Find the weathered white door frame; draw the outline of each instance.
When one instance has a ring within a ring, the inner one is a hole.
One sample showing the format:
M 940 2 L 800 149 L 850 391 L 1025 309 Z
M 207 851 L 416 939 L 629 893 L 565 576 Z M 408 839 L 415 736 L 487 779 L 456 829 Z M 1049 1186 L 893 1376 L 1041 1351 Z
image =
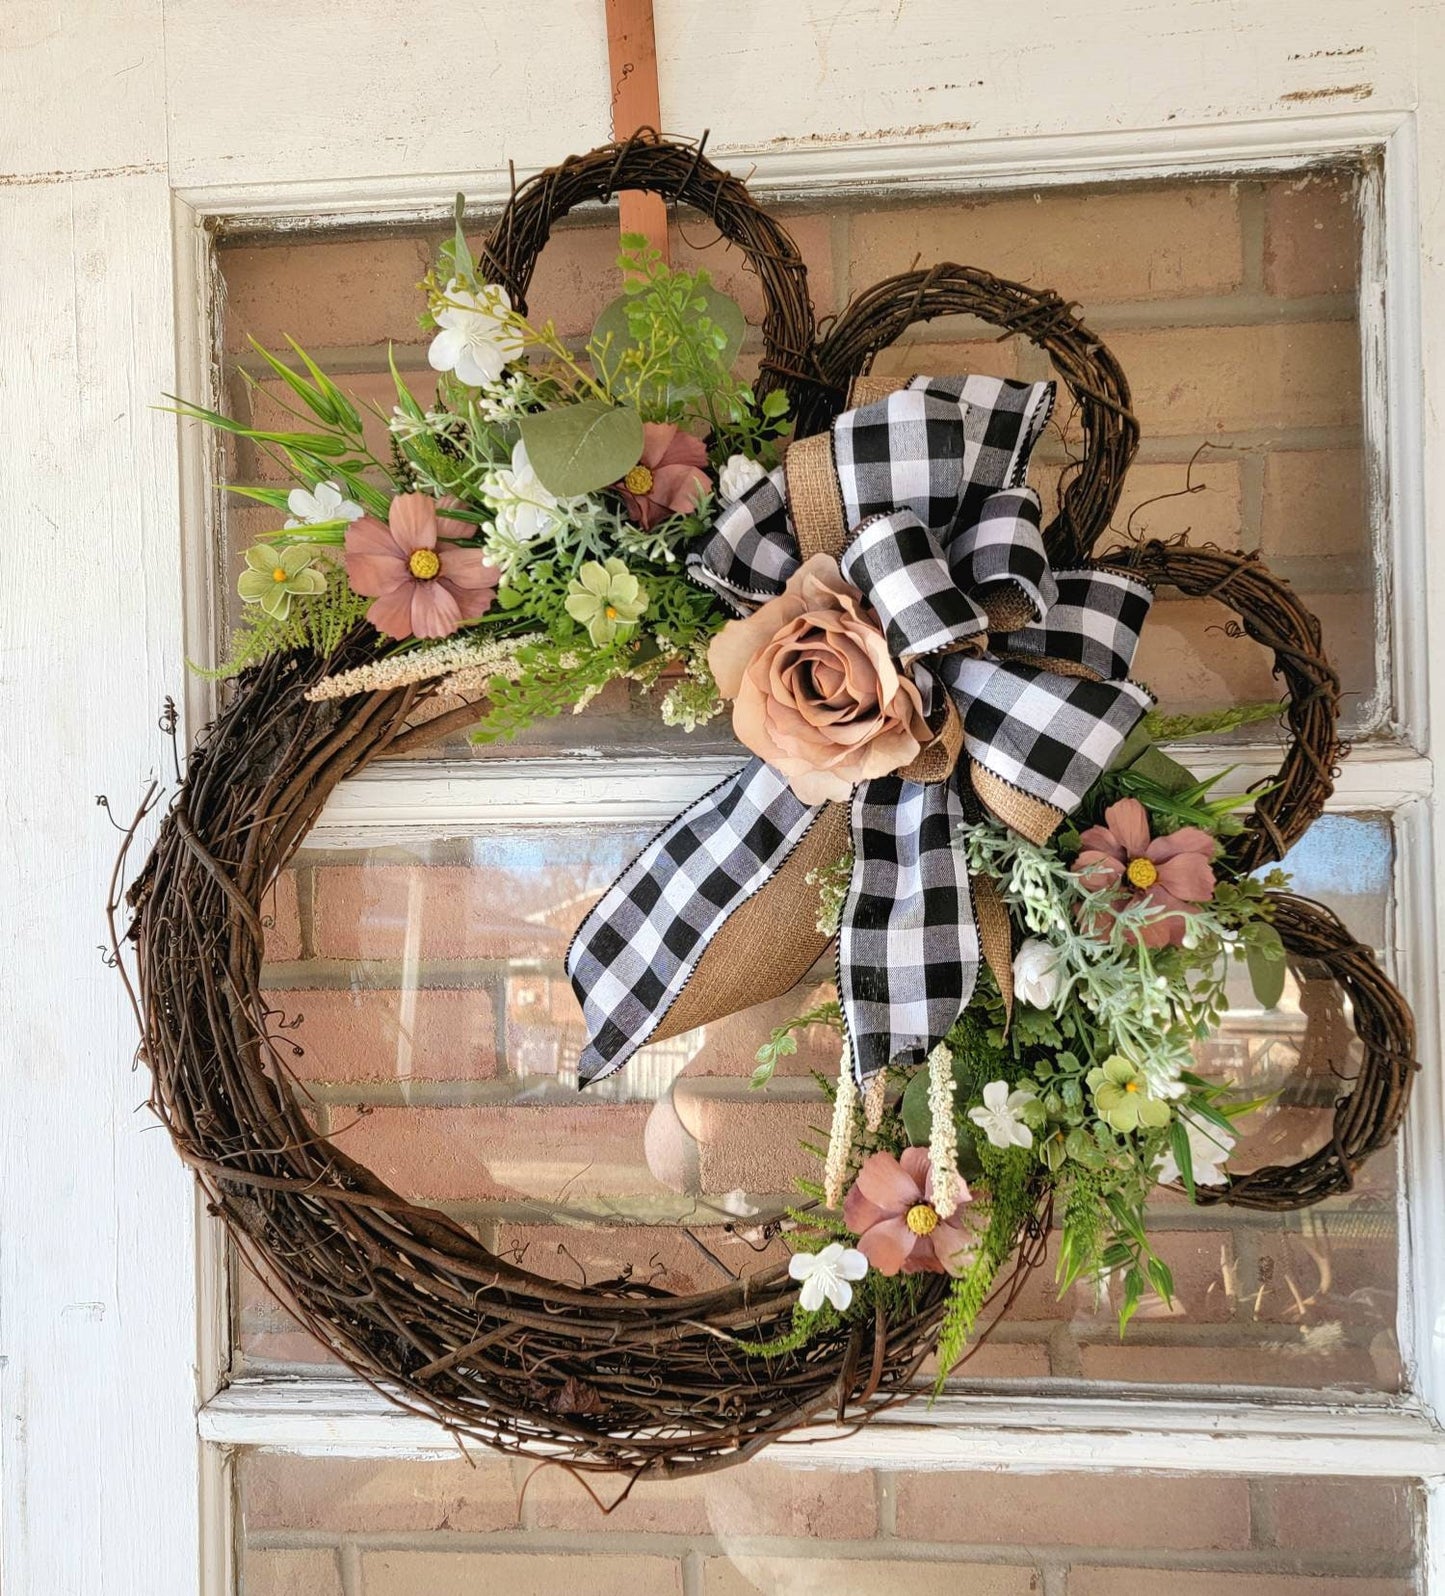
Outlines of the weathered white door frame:
M 0 1077 L 0 1575 L 10 1596 L 89 1596 L 144 1588 L 155 1596 L 221 1596 L 227 1567 L 220 1443 L 267 1442 L 305 1450 L 428 1452 L 437 1442 L 348 1386 L 218 1388 L 223 1320 L 215 1237 L 144 1102 L 146 1078 L 127 1069 L 133 1037 L 119 987 L 95 952 L 112 836 L 91 797 L 105 791 L 123 811 L 168 757 L 155 723 L 165 693 L 183 697 L 193 731 L 206 705 L 179 662 L 209 646 L 211 501 L 202 450 L 148 405 L 158 393 L 210 385 L 206 231 L 213 218 L 314 222 L 441 215 L 457 187 L 485 206 L 505 193 L 504 157 L 525 168 L 594 141 L 606 125 L 601 6 L 586 0 L 494 4 L 489 25 L 457 38 L 455 8 L 427 0 L 409 6 L 410 57 L 389 5 L 288 4 L 283 27 L 236 0 L 94 0 L 72 16 L 21 0 L 0 31 L 0 123 L 9 178 L 0 188 L 0 499 L 12 516 L 0 602 L 8 819 L 0 838 L 5 1034 L 13 1043 Z M 1445 17 L 1411 0 L 1296 0 L 1242 9 L 1227 0 L 1101 0 L 1084 16 L 1062 0 L 1021 3 L 1005 38 L 980 39 L 954 0 L 920 0 L 906 11 L 828 0 L 788 8 L 742 0 L 728 18 L 735 51 L 720 64 L 703 0 L 660 0 L 657 34 L 669 126 L 715 129 L 711 150 L 771 193 L 915 184 L 957 189 L 1285 167 L 1356 148 L 1385 152 L 1381 299 L 1366 299 L 1366 338 L 1387 357 L 1368 380 L 1392 559 L 1399 746 L 1357 749 L 1342 803 L 1393 809 L 1403 851 L 1396 952 L 1419 1015 L 1426 1066 L 1437 1060 L 1445 858 L 1429 731 L 1445 704 L 1445 656 L 1433 618 L 1445 589 L 1445 100 L 1419 103 L 1415 85 L 1443 80 Z M 1384 1408 L 1094 1399 L 1008 1406 L 964 1399 L 861 1436 L 829 1461 L 914 1460 L 933 1466 L 1141 1467 L 1445 1476 L 1437 1414 L 1445 1410 L 1445 1093 L 1427 1066 L 1407 1136 L 1410 1282 L 1402 1326 L 1417 1398 Z M 414 796 L 394 777 L 345 796 L 331 823 L 402 822 Z M 477 793 L 469 776 L 458 813 L 483 824 L 516 790 Z M 1431 1592 L 1445 1591 L 1439 1483 L 1432 1492 Z M 970 64 L 928 87 L 934 63 L 953 56 Z M 511 90 L 468 94 L 469 79 Z

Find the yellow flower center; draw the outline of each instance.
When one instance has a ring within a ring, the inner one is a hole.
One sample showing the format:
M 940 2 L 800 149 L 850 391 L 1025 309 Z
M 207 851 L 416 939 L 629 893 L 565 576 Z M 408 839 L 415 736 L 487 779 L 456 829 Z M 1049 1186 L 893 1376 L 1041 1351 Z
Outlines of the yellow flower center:
M 607 605 L 604 612 L 607 619 L 614 620 L 618 618 L 618 612 L 614 606 Z
M 1154 886 L 1158 879 L 1158 869 L 1152 861 L 1144 857 L 1138 857 L 1129 861 L 1126 871 L 1126 878 L 1132 886 L 1139 890 L 1146 890 Z
M 654 485 L 654 476 L 652 470 L 644 464 L 638 464 L 628 471 L 623 480 L 628 491 L 636 495 L 644 495 L 650 492 Z
M 278 566 L 273 569 L 272 575 L 275 582 L 284 582 L 287 578 L 287 573 L 283 567 Z
M 905 1217 L 905 1221 L 910 1232 L 920 1237 L 930 1235 L 939 1222 L 939 1217 L 935 1209 L 930 1204 L 916 1204 L 909 1209 Z
M 1136 1093 L 1140 1090 L 1138 1082 L 1130 1081 L 1125 1084 L 1124 1089 L 1126 1093 Z
M 410 556 L 408 566 L 410 573 L 419 580 L 429 580 L 436 577 L 440 569 L 439 557 L 432 549 L 416 549 Z

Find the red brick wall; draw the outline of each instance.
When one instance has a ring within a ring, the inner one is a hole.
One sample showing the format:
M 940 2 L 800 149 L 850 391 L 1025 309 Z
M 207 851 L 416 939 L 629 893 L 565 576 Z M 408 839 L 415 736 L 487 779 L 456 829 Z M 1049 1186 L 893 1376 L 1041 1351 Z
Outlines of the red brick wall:
M 828 1109 L 810 1071 L 836 1072 L 836 1039 L 813 1031 L 764 1094 L 747 1087 L 755 1050 L 774 1025 L 811 1006 L 815 986 L 642 1053 L 621 1073 L 579 1098 L 574 1080 L 581 1019 L 560 965 L 568 930 L 642 834 L 562 828 L 365 853 L 318 849 L 304 853 L 276 896 L 268 977 L 278 1033 L 296 1048 L 290 1065 L 321 1126 L 403 1193 L 444 1205 L 488 1242 L 543 1273 L 595 1283 L 629 1269 L 673 1290 L 686 1291 L 777 1259 L 783 1243 L 759 1229 L 787 1209 L 798 1175 L 818 1173 L 804 1142 L 822 1140 Z M 1302 1215 L 1274 1216 L 1227 1208 L 1199 1209 L 1161 1192 L 1154 1221 L 1179 1289 L 1173 1307 L 1149 1299 L 1121 1344 L 1107 1303 L 1097 1309 L 1083 1287 L 1058 1300 L 1047 1266 L 1031 1280 L 1007 1321 L 961 1373 L 966 1380 L 1042 1378 L 1389 1389 L 1397 1385 L 1393 1161 L 1386 1155 L 1365 1169 L 1354 1193 Z M 1273 1016 L 1238 1015 L 1200 1055 L 1205 1070 L 1227 1073 L 1251 1093 L 1281 1093 L 1239 1152 L 1238 1167 L 1290 1158 L 1324 1138 L 1339 1073 L 1352 1068 L 1351 1032 L 1326 983 L 1309 982 Z M 1299 890 L 1333 900 L 1362 937 L 1384 941 L 1389 835 L 1381 823 L 1334 818 L 1321 823 L 1298 863 Z M 251 1361 L 324 1357 L 249 1283 L 240 1305 L 240 1352 Z M 715 1263 L 679 1229 L 686 1226 L 721 1262 Z
M 827 1036 L 811 1036 L 762 1098 L 745 1087 L 754 1051 L 771 1026 L 808 1003 L 804 993 L 659 1048 L 579 1105 L 571 1073 L 578 1019 L 559 966 L 569 928 L 636 836 L 549 832 L 527 840 L 483 837 L 362 855 L 313 850 L 277 885 L 268 978 L 318 1125 L 403 1191 L 439 1203 L 533 1269 L 593 1282 L 630 1270 L 681 1292 L 720 1277 L 683 1226 L 734 1273 L 772 1261 L 783 1244 L 763 1230 L 810 1161 L 798 1141 L 826 1118 L 808 1069 L 836 1067 Z M 698 1596 L 830 1592 L 909 1591 L 1132 1596 L 1167 1585 L 1184 1596 L 1391 1596 L 1408 1588 L 1410 1499 L 1403 1488 L 1364 1483 L 796 1474 L 761 1463 L 693 1485 L 644 1488 L 606 1520 L 562 1473 L 529 1474 L 520 1464 L 325 1463 L 249 1456 L 240 1462 L 247 1596 L 387 1596 L 396 1592 L 621 1590 Z M 1355 179 L 1331 173 L 1290 179 L 1027 194 L 920 204 L 847 203 L 791 216 L 822 316 L 881 274 L 948 257 L 1056 288 L 1080 302 L 1129 372 L 1145 437 L 1116 526 L 1259 549 L 1320 611 L 1359 727 L 1372 720 L 1374 586 L 1360 441 Z M 1127 1381 L 1395 1389 L 1393 1165 L 1381 1160 L 1349 1198 L 1291 1220 L 1161 1200 L 1156 1224 L 1180 1288 L 1175 1308 L 1147 1302 L 1126 1341 L 1081 1292 L 1059 1303 L 1044 1269 L 964 1376 L 970 1380 Z M 388 341 L 405 371 L 426 370 L 414 285 L 430 261 L 430 239 L 394 235 L 223 246 L 231 404 L 247 414 L 245 332 L 276 346 L 290 332 L 357 394 L 390 407 L 383 375 Z M 1319 1137 L 1349 1036 L 1312 987 L 1282 1026 L 1239 1023 L 1205 1059 L 1281 1096 L 1244 1158 L 1282 1158 Z M 1220 611 L 1162 594 L 1139 667 L 1170 708 L 1201 708 L 1276 694 L 1261 651 L 1222 632 Z M 562 228 L 542 258 L 531 307 L 579 336 L 616 288 L 611 227 Z M 964 320 L 921 327 L 879 369 L 974 369 L 1036 378 L 1047 370 L 1033 349 Z M 1319 896 L 1344 895 L 1359 934 L 1384 941 L 1389 880 L 1363 830 L 1341 823 L 1300 884 Z M 237 1276 L 237 1367 L 322 1362 L 326 1355 L 243 1269 Z M 519 749 L 667 747 L 657 724 L 609 693 L 583 716 L 551 723 Z M 1041 450 L 1039 486 L 1049 496 L 1074 438 L 1066 411 Z M 755 318 L 755 284 L 726 250 L 699 251 Z M 230 507 L 227 559 L 270 520 L 266 512 Z M 237 480 L 268 480 L 267 462 L 239 450 Z M 683 260 L 708 236 L 699 222 L 678 238 Z M 675 745 L 698 752 L 724 743 L 711 732 Z
M 1119 357 L 1132 385 L 1144 440 L 1117 515 L 1116 528 L 1258 549 L 1317 609 L 1346 685 L 1354 730 L 1374 719 L 1374 563 L 1367 524 L 1360 432 L 1360 356 L 1355 297 L 1360 235 L 1355 176 L 1337 173 L 1247 182 L 1201 182 L 899 203 L 844 201 L 824 211 L 791 211 L 787 219 L 804 254 L 820 319 L 878 277 L 937 259 L 959 260 L 1057 290 L 1076 300 Z M 231 369 L 261 370 L 244 345 L 247 333 L 276 348 L 293 335 L 360 397 L 391 407 L 385 348 L 425 383 L 425 336 L 418 327 L 416 283 L 429 264 L 432 239 L 394 235 L 320 243 L 239 244 L 222 250 Z M 1226 638 L 1217 607 L 1163 596 L 1151 621 L 1139 667 L 1169 709 L 1210 708 L 1230 699 L 1274 696 L 1265 654 L 1249 641 Z M 618 291 L 612 227 L 561 227 L 542 255 L 529 305 L 568 336 L 585 336 L 598 309 Z M 1032 378 L 1049 374 L 1044 358 L 1020 339 L 999 343 L 978 323 L 955 317 L 914 329 L 909 342 L 881 356 L 878 370 L 973 369 Z M 677 259 L 702 259 L 756 320 L 757 282 L 700 219 L 679 230 Z M 1049 498 L 1075 438 L 1065 406 L 1040 455 L 1035 481 Z M 538 740 L 616 738 L 614 693 L 578 724 L 542 727 Z M 265 510 L 231 507 L 231 551 L 268 523 Z M 266 383 L 258 397 L 233 380 L 234 409 L 276 419 Z M 270 463 L 243 448 L 232 463 L 240 480 L 275 480 Z M 657 742 L 655 717 L 644 728 L 649 745 Z
M 882 1596 L 1156 1596 L 1164 1590 L 1184 1596 L 1406 1596 L 1412 1589 L 1415 1494 L 1405 1483 L 1342 1479 L 1243 1479 L 1146 1476 L 844 1473 L 790 1468 L 761 1460 L 687 1483 L 638 1486 L 616 1511 L 604 1517 L 575 1480 L 559 1470 L 491 1459 L 431 1463 L 327 1462 L 251 1454 L 239 1466 L 238 1502 L 245 1540 L 242 1596 L 563 1596 Z M 600 1494 L 610 1502 L 619 1488 L 604 1479 Z

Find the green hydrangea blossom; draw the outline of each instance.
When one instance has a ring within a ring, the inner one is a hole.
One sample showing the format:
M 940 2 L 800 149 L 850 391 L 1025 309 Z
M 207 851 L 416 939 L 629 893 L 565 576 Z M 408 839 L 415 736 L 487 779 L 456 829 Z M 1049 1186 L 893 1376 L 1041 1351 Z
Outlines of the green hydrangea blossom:
M 314 597 L 326 592 L 326 577 L 315 565 L 315 550 L 304 545 L 280 548 L 264 543 L 251 547 L 245 554 L 246 569 L 238 580 L 239 595 L 247 604 L 258 604 L 270 615 L 282 620 L 288 615 L 293 597 Z
M 1117 1133 L 1126 1134 L 1142 1128 L 1155 1129 L 1167 1124 L 1171 1116 L 1169 1104 L 1148 1094 L 1144 1071 L 1123 1055 L 1115 1052 L 1088 1073 L 1087 1080 L 1097 1112 Z
M 571 582 L 565 602 L 566 612 L 586 628 L 593 644 L 602 647 L 613 642 L 622 628 L 635 624 L 647 608 L 647 598 L 638 580 L 620 558 L 610 557 L 604 562 L 586 561 Z

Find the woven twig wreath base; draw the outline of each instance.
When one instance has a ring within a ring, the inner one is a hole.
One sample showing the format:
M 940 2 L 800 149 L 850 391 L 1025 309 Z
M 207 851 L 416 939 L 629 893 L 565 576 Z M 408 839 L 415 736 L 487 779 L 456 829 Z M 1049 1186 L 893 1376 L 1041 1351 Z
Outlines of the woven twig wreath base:
M 822 429 L 845 404 L 851 379 L 869 372 L 877 352 L 894 343 L 915 323 L 949 315 L 970 315 L 999 328 L 1003 337 L 1017 334 L 1026 337 L 1048 355 L 1076 403 L 1084 456 L 1061 492 L 1059 512 L 1043 534 L 1052 563 L 1063 567 L 1085 558 L 1109 525 L 1138 443 L 1138 429 L 1124 372 L 1108 348 L 1079 318 L 1077 307 L 1055 293 L 998 278 L 976 268 L 944 263 L 888 278 L 855 296 L 819 341 L 817 365 L 825 387 L 799 390 L 799 435 Z
M 515 305 L 525 313 L 527 292 L 538 259 L 556 221 L 580 204 L 609 201 L 620 189 L 645 190 L 701 213 L 716 226 L 724 239 L 741 250 L 758 280 L 764 303 L 763 344 L 758 392 L 783 385 L 796 400 L 817 395 L 822 385 L 816 366 L 813 310 L 808 291 L 806 265 L 784 225 L 758 205 L 741 180 L 706 161 L 702 146 L 659 139 L 649 128 L 620 143 L 606 145 L 542 171 L 520 186 L 477 254 L 489 277 L 507 288 Z
M 737 1341 L 774 1339 L 790 1329 L 797 1289 L 781 1267 L 714 1291 L 679 1297 L 634 1282 L 577 1289 L 540 1278 L 496 1256 L 445 1215 L 407 1202 L 311 1127 L 287 1071 L 292 1048 L 262 994 L 263 922 L 269 893 L 336 785 L 397 743 L 431 685 L 336 702 L 308 703 L 304 691 L 327 671 L 362 662 L 371 653 L 365 628 L 331 661 L 292 656 L 273 658 L 252 673 L 196 752 L 133 895 L 145 1057 L 155 1078 L 152 1105 L 242 1248 L 310 1330 L 354 1370 L 401 1393 L 405 1402 L 464 1433 L 503 1448 L 565 1458 L 582 1467 L 675 1473 L 732 1462 L 781 1432 L 829 1411 L 854 1421 L 898 1396 L 932 1349 L 945 1289 L 936 1277 L 919 1277 L 915 1308 L 897 1318 L 818 1337 L 800 1352 L 769 1359 L 745 1353 Z
M 920 1276 L 909 1305 L 816 1337 L 799 1351 L 766 1359 L 741 1345 L 778 1338 L 791 1327 L 797 1291 L 782 1268 L 710 1292 L 680 1297 L 629 1280 L 573 1289 L 495 1256 L 445 1214 L 409 1203 L 312 1128 L 260 985 L 268 897 L 336 786 L 381 755 L 405 753 L 478 716 L 475 707 L 453 709 L 417 724 L 435 682 L 341 701 L 307 702 L 314 681 L 372 658 L 373 633 L 362 626 L 332 658 L 277 656 L 244 676 L 233 700 L 197 748 L 131 896 L 144 1056 L 154 1076 L 152 1104 L 241 1249 L 307 1327 L 355 1372 L 464 1437 L 590 1469 L 676 1475 L 727 1466 L 787 1431 L 828 1416 L 853 1424 L 902 1399 L 934 1345 L 948 1290 L 942 1277 Z M 922 317 L 969 312 L 1031 337 L 1050 354 L 1079 404 L 1086 449 L 1047 536 L 1057 563 L 1085 556 L 1108 526 L 1138 437 L 1123 372 L 1062 299 L 955 265 L 903 275 L 859 296 L 815 349 L 803 264 L 785 230 L 696 148 L 640 137 L 566 162 L 520 188 L 481 254 L 520 304 L 553 221 L 575 204 L 642 187 L 703 210 L 747 253 L 763 284 L 765 305 L 763 382 L 790 388 L 803 434 L 824 424 L 874 353 Z M 1150 543 L 1111 552 L 1150 582 L 1220 599 L 1249 636 L 1271 648 L 1287 689 L 1291 741 L 1276 790 L 1261 798 L 1252 827 L 1232 846 L 1233 863 L 1249 868 L 1281 856 L 1324 805 L 1336 760 L 1337 682 L 1321 652 L 1318 625 L 1288 589 L 1248 556 Z M 1413 1041 L 1408 1011 L 1369 955 L 1325 909 L 1280 894 L 1276 920 L 1290 955 L 1321 963 L 1347 994 L 1365 1058 L 1353 1091 L 1336 1106 L 1332 1144 L 1296 1164 L 1238 1177 L 1219 1199 L 1265 1209 L 1291 1209 L 1347 1188 L 1357 1164 L 1395 1130 L 1408 1092 Z M 1046 1249 L 1050 1196 L 1045 1187 L 989 1309 L 990 1324 L 1006 1311 Z

